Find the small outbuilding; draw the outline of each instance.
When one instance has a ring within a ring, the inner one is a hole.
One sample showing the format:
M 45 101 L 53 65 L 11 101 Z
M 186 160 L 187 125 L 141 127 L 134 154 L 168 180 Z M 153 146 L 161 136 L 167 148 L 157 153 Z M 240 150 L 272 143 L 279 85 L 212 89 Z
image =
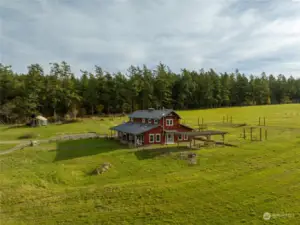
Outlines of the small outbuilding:
M 47 118 L 44 117 L 39 115 L 39 116 L 32 117 L 31 124 L 31 126 L 35 127 L 36 126 L 47 126 L 48 122 Z

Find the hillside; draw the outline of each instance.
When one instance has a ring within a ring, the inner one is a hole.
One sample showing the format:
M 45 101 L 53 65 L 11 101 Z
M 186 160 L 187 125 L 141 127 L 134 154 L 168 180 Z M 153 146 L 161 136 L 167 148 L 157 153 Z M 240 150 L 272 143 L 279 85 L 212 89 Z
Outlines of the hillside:
M 186 150 L 173 146 L 166 148 L 137 150 L 128 148 L 114 141 L 101 139 L 69 141 L 45 144 L 0 156 L 1 164 L 1 204 L 2 220 L 6 225 L 40 224 L 299 224 L 300 216 L 300 104 L 261 106 L 185 111 L 178 111 L 186 124 L 196 127 L 199 118 L 204 120 L 210 129 L 219 129 L 229 131 L 226 141 L 239 147 L 220 147 L 192 150 L 198 154 L 198 164 L 191 166 L 179 157 L 179 152 Z M 107 134 L 109 126 L 122 122 L 125 118 L 119 118 L 112 121 L 95 118 L 77 123 L 36 128 L 0 128 L 0 141 L 15 140 L 26 133 L 34 133 L 37 139 L 42 139 L 63 133 L 75 133 L 91 131 Z M 268 131 L 268 139 L 261 142 L 253 142 L 240 138 L 243 127 L 235 128 L 223 124 L 222 117 L 232 116 L 233 123 L 245 123 L 249 125 L 257 125 L 259 117 L 265 117 Z M 113 167 L 107 172 L 96 177 L 90 174 L 93 169 L 103 162 L 110 162 Z M 263 219 L 264 212 L 290 216 L 284 216 L 265 221 Z

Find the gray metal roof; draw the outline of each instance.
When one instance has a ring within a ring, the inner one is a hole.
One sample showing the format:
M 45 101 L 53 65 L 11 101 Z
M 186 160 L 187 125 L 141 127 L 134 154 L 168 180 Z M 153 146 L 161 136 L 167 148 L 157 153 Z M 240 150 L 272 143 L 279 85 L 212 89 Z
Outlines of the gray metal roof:
M 175 132 L 175 134 L 186 134 L 190 136 L 199 136 L 214 135 L 223 135 L 229 133 L 225 131 L 211 130 L 207 130 L 205 131 L 198 131 L 192 132 L 194 131 L 190 132 Z
M 170 109 L 165 109 L 163 110 L 138 110 L 129 115 L 129 118 L 141 118 L 156 119 L 160 119 L 165 116 L 173 112 L 177 114 L 179 116 L 174 110 Z
M 158 125 L 150 124 L 145 124 L 135 123 L 127 122 L 129 123 L 125 123 L 111 128 L 109 129 L 114 130 L 127 133 L 134 134 L 140 134 L 150 130 L 159 126 L 161 125 L 156 124 Z

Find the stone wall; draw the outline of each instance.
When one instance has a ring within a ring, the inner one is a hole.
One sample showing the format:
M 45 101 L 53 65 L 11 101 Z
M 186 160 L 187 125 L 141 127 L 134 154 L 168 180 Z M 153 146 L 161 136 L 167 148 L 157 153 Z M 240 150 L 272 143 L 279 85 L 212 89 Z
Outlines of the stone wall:
M 71 140 L 89 139 L 104 138 L 108 138 L 108 135 L 101 135 L 94 132 L 89 132 L 91 133 L 72 134 L 64 135 L 57 136 L 49 139 L 43 140 L 32 140 L 19 144 L 12 148 L 5 151 L 0 152 L 0 154 L 6 154 L 17 150 L 21 150 L 25 148 L 25 147 L 34 146 L 35 146 L 41 143 L 48 143 L 60 141 Z
M 70 134 L 57 136 L 48 140 L 50 142 L 62 141 L 67 140 L 73 140 L 88 139 L 105 138 L 109 137 L 107 136 L 109 135 L 100 135 L 96 133 L 94 133 L 90 132 L 92 133 L 75 134 Z

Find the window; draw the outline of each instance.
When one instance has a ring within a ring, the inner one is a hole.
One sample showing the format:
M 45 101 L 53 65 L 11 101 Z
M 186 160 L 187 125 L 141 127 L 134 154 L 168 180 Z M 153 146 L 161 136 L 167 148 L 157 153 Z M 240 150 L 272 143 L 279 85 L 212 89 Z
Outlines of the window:
M 160 142 L 161 140 L 161 135 L 160 134 L 156 134 L 156 142 Z
M 148 119 L 148 123 L 151 124 L 152 122 L 152 120 L 150 119 Z
M 149 141 L 150 143 L 154 143 L 154 134 L 149 134 Z
M 173 119 L 166 119 L 166 126 L 173 126 Z
M 178 140 L 182 140 L 182 134 L 179 134 L 178 136 Z
M 142 123 L 145 123 L 145 119 L 142 119 Z
M 188 140 L 188 135 L 186 134 L 184 134 L 184 140 Z
M 158 124 L 158 120 L 156 119 L 154 119 L 154 124 Z

